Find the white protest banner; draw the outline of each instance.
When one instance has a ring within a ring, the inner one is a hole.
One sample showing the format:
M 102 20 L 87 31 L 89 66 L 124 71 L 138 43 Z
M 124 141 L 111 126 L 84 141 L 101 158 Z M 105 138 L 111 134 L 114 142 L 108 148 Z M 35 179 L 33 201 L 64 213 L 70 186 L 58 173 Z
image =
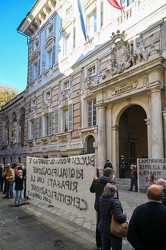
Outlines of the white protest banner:
M 94 154 L 90 154 L 88 155 L 83 155 L 70 157 L 60 158 L 41 158 L 27 157 L 27 194 L 28 196 L 43 202 L 45 202 L 56 207 L 66 210 L 75 214 L 92 218 L 94 215 L 94 194 L 90 193 L 89 189 L 93 179 L 94 173 Z
M 140 158 L 138 159 L 137 160 L 138 176 L 139 185 L 140 189 L 143 188 L 147 188 L 149 180 L 149 176 L 152 174 L 154 174 L 155 180 L 156 182 L 158 178 L 166 179 L 166 159 L 154 159 Z

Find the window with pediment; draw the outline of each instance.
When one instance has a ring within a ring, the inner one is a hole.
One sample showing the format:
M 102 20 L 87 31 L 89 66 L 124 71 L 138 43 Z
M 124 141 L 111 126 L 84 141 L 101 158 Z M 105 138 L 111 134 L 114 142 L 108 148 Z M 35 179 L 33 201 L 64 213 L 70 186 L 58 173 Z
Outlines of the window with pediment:
M 75 19 L 74 17 L 70 17 L 68 18 L 64 21 L 62 25 L 61 32 L 63 40 L 63 51 L 62 55 L 65 56 L 66 56 L 72 52 L 75 46 Z
M 42 73 L 49 68 L 51 68 L 55 63 L 55 38 L 51 35 L 46 41 L 44 46 L 44 50 L 42 51 L 41 58 Z

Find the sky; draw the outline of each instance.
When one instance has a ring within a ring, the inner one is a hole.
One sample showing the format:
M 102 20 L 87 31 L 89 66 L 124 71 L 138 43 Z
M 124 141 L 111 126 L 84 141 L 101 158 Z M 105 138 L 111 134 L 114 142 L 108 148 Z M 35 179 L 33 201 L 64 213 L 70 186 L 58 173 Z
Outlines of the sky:
M 0 85 L 6 85 L 15 89 L 20 92 L 24 91 L 27 85 L 27 78 L 28 56 L 28 51 L 27 38 L 17 32 L 17 29 L 33 5 L 37 1 L 35 0 L 0 0 L 0 8 L 1 12 L 0 17 Z

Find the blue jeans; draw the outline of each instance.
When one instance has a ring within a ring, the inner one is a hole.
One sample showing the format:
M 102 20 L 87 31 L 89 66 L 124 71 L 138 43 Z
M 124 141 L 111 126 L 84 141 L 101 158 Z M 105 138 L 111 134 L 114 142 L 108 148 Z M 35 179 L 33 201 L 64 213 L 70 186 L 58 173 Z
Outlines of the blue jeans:
M 10 181 L 9 183 L 8 181 L 8 197 L 13 197 L 13 191 L 14 181 Z
M 17 205 L 21 205 L 22 203 L 22 196 L 23 190 L 16 190 L 15 203 Z
M 102 250 L 110 250 L 112 246 L 112 250 L 122 250 L 122 238 L 114 236 L 114 235 L 101 232 L 103 233 L 101 233 L 102 239 Z

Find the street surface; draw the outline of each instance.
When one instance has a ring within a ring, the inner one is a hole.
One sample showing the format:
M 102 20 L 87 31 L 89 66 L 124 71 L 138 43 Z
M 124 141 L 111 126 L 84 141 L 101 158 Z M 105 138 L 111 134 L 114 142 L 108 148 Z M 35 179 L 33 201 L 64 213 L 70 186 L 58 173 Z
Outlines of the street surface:
M 1 197 L 5 196 L 0 192 L 0 250 L 9 250 L 13 249 L 18 250 L 79 250 L 96 250 L 95 241 L 95 222 L 92 220 L 88 220 L 85 218 L 77 217 L 65 211 L 37 201 L 33 200 L 28 201 L 27 203 L 20 207 L 14 207 L 14 200 L 4 199 Z M 119 194 L 122 205 L 126 211 L 129 219 L 130 218 L 133 210 L 136 206 L 145 202 L 146 202 L 146 195 L 133 192 L 119 190 Z M 129 250 L 134 249 L 129 244 L 125 238 L 123 241 L 123 250 Z

